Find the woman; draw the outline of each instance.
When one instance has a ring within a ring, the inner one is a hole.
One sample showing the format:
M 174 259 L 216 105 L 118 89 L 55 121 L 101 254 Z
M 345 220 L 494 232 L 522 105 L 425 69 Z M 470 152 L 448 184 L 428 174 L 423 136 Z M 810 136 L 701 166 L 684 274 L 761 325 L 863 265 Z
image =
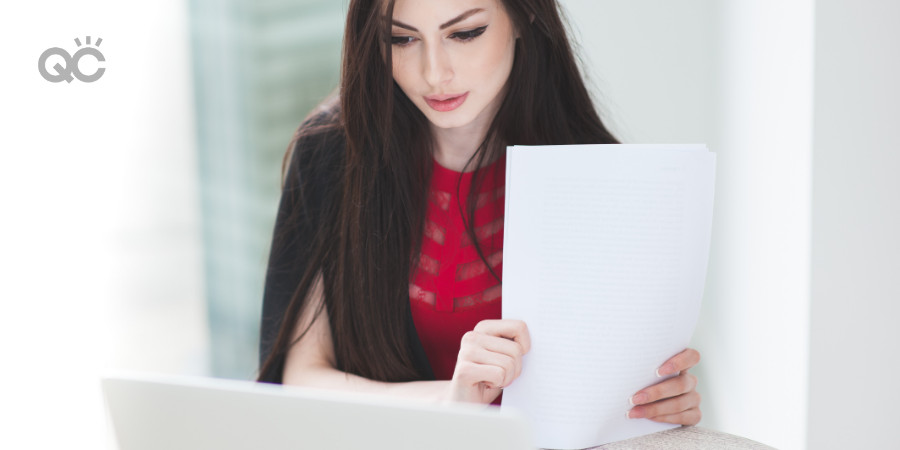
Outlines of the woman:
M 506 145 L 617 143 L 599 118 L 580 75 L 555 0 L 353 0 L 349 4 L 339 98 L 327 102 L 300 127 L 285 158 L 286 175 L 267 276 L 262 328 L 260 381 L 411 396 L 439 401 L 499 403 L 502 390 L 521 374 L 521 360 L 531 344 L 525 322 L 500 319 L 504 153 Z M 695 376 L 686 372 L 699 361 L 699 354 L 690 348 L 662 365 L 659 375 L 681 374 L 636 393 L 628 417 L 691 425 L 701 420 Z

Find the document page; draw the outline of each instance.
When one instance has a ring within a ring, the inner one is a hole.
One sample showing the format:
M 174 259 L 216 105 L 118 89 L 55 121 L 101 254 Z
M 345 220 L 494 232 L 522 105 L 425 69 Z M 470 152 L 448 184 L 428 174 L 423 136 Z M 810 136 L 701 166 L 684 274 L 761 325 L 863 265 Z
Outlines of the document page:
M 532 338 L 532 350 L 524 356 L 522 373 L 503 393 L 502 408 L 520 409 L 531 422 L 537 445 L 543 448 L 585 448 L 677 427 L 644 419 L 627 419 L 625 413 L 632 407 L 628 398 L 642 388 L 663 381 L 654 373 L 661 364 L 688 346 L 698 318 L 707 269 L 714 193 L 715 156 L 702 145 L 614 145 L 514 146 L 507 149 L 502 300 L 503 318 L 525 320 Z

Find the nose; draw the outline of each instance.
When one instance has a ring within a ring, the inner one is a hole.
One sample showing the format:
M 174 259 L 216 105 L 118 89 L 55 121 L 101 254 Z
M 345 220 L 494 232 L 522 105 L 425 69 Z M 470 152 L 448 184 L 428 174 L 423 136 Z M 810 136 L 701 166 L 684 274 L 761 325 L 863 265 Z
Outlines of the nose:
M 423 64 L 423 76 L 426 82 L 433 87 L 438 87 L 451 81 L 453 76 L 453 71 L 450 56 L 442 44 L 439 42 L 425 46 L 425 52 Z

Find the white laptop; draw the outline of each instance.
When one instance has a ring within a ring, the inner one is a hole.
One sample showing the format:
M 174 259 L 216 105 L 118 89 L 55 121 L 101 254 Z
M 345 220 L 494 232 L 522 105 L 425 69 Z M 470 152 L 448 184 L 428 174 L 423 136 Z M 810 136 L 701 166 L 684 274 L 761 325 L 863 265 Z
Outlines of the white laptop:
M 534 448 L 526 420 L 514 411 L 475 405 L 436 405 L 410 400 L 240 381 L 194 377 L 121 374 L 102 378 L 101 382 L 106 404 L 120 450 L 214 450 L 381 449 L 518 449 Z

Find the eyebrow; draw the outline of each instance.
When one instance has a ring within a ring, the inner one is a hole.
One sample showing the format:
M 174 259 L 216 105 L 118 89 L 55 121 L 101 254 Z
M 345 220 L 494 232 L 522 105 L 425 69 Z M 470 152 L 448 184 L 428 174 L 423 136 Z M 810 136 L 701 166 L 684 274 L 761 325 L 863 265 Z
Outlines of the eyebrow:
M 474 8 L 465 12 L 441 25 L 438 29 L 443 30 L 473 15 L 480 12 L 484 12 L 485 10 L 481 8 Z M 416 32 L 419 31 L 415 28 L 396 20 L 392 20 L 392 24 L 397 26 L 403 28 Z

